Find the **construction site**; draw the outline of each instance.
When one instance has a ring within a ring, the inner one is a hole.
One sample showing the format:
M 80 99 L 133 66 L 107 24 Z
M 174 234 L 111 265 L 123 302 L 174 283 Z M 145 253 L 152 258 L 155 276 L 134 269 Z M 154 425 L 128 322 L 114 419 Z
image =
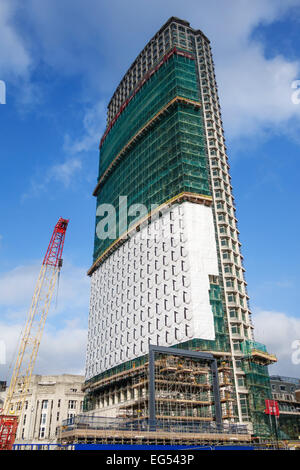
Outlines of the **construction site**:
M 95 221 L 93 261 L 87 272 L 91 284 L 87 342 L 85 376 L 34 376 L 34 368 L 51 302 L 63 265 L 62 256 L 69 219 L 58 218 L 44 258 L 22 334 L 11 378 L 3 399 L 3 408 L 0 418 L 0 450 L 33 448 L 80 449 L 145 449 L 236 448 L 300 448 L 295 440 L 297 425 L 290 434 L 291 427 L 279 428 L 279 405 L 273 396 L 268 367 L 277 362 L 277 357 L 255 338 L 231 183 L 210 42 L 202 31 L 193 29 L 187 21 L 172 16 L 147 44 L 125 74 L 108 104 L 106 128 L 100 142 L 99 171 L 93 195 L 97 198 Z M 106 217 L 110 207 L 117 221 L 111 230 Z
M 171 347 L 149 345 L 149 354 L 111 369 L 84 383 L 80 388 L 84 394 L 84 400 L 80 411 L 64 420 L 56 430 L 56 443 L 51 446 L 58 449 L 76 449 L 83 445 L 113 448 L 117 446 L 133 448 L 168 448 L 179 449 L 210 446 L 221 447 L 232 446 L 249 448 L 255 444 L 274 445 L 274 437 L 268 423 L 265 407 L 266 397 L 269 397 L 270 383 L 267 366 L 276 361 L 276 357 L 268 353 L 263 345 L 251 341 L 243 342 L 240 357 L 251 396 L 249 407 L 253 425 L 239 423 L 238 419 L 232 362 L 230 354 L 222 352 L 223 342 L 194 342 Z M 1 449 L 50 448 L 51 444 L 14 444 L 19 422 L 25 423 L 25 415 L 28 408 L 28 396 L 31 391 L 33 370 L 53 293 L 62 265 L 62 255 L 68 220 L 60 218 L 54 229 L 41 269 L 21 341 L 11 381 L 7 392 L 0 424 Z M 42 400 L 41 413 L 47 406 L 48 400 Z M 51 389 L 51 378 L 42 384 Z M 71 388 L 74 397 L 77 389 Z M 216 291 L 214 295 L 218 301 Z
M 232 368 L 226 356 L 216 358 L 214 354 L 174 348 L 168 348 L 150 345 L 149 355 L 109 374 L 104 374 L 102 378 L 84 387 L 86 395 L 84 406 L 85 414 L 77 416 L 72 420 L 66 420 L 60 430 L 60 442 L 71 443 L 136 444 L 153 445 L 196 445 L 228 443 L 253 443 L 253 431 L 245 424 L 236 424 L 236 402 L 234 393 Z M 253 347 L 257 345 L 248 345 L 248 354 L 244 359 L 251 365 L 251 374 L 259 374 L 262 380 L 253 393 L 252 413 L 257 414 L 260 425 L 260 436 L 272 440 L 264 415 L 266 389 L 268 389 L 268 377 L 265 371 L 266 364 L 275 359 L 265 352 Z

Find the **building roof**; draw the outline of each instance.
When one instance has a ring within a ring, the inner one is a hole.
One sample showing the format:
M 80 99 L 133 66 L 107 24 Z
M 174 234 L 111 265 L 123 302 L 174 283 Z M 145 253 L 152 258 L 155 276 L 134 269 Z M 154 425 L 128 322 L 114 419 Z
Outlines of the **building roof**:
M 300 384 L 300 379 L 298 378 L 289 377 L 277 375 L 274 375 L 270 376 L 270 378 L 271 381 L 276 381 L 292 383 L 298 385 Z

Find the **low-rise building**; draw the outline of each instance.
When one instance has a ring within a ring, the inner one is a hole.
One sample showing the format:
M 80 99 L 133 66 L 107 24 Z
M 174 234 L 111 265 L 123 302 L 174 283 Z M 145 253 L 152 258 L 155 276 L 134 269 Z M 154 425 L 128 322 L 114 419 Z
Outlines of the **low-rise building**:
M 57 428 L 61 425 L 63 420 L 70 418 L 81 412 L 83 403 L 84 394 L 81 388 L 84 381 L 84 377 L 80 375 L 61 374 L 63 375 L 49 375 L 45 376 L 39 375 L 33 375 L 30 383 L 29 390 L 23 410 L 19 420 L 19 425 L 15 442 L 20 444 L 31 443 L 55 443 L 57 439 Z M 16 394 L 13 402 L 18 406 L 18 395 Z
M 279 417 L 279 428 L 289 437 L 293 439 L 298 439 L 300 436 L 300 379 L 276 375 L 270 377 L 272 393 L 273 399 L 277 401 L 279 405 L 280 416 Z

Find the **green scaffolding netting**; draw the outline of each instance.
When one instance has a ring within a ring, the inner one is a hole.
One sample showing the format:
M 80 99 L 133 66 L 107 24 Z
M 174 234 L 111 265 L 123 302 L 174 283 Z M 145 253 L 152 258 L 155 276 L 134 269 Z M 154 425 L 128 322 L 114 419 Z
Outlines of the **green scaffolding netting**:
M 175 102 L 160 118 L 147 128 L 131 146 L 127 149 L 100 185 L 97 197 L 97 206 L 104 204 L 112 204 L 116 212 L 117 227 L 113 234 L 109 233 L 100 239 L 95 232 L 94 261 L 123 233 L 119 226 L 119 219 L 123 215 L 119 205 L 119 196 L 127 196 L 127 208 L 134 204 L 143 204 L 149 213 L 153 204 L 160 205 L 182 192 L 189 192 L 206 195 L 210 195 L 210 182 L 204 125 L 201 110 L 192 104 Z M 171 100 L 177 96 L 199 101 L 199 90 L 194 60 L 174 55 L 149 79 L 124 110 L 107 136 L 101 149 L 99 176 L 103 174 L 107 168 L 132 137 Z M 101 219 L 101 215 L 96 218 L 96 226 Z
M 242 352 L 246 355 L 250 355 L 254 349 L 262 352 L 267 353 L 267 350 L 265 345 L 261 343 L 249 340 L 245 340 L 241 345 L 241 348 Z
M 106 138 L 101 148 L 99 172 L 99 176 L 104 172 L 107 167 L 122 148 L 132 137 L 139 129 L 176 96 L 180 96 L 192 100 L 199 101 L 199 88 L 197 85 L 197 80 L 194 60 L 189 59 L 175 54 L 159 69 L 152 75 L 130 102 L 117 120 L 113 127 Z

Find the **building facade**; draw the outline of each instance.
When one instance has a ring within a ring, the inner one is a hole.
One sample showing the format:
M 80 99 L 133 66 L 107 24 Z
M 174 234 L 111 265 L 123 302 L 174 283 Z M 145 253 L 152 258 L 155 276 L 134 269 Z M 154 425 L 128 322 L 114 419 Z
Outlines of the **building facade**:
M 98 414 L 119 416 L 124 405 L 135 402 L 139 393 L 130 376 L 134 375 L 137 367 L 145 367 L 150 344 L 210 352 L 218 361 L 223 420 L 247 424 L 252 431 L 258 433 L 260 425 L 265 429 L 264 399 L 272 397 L 267 366 L 276 360 L 261 344 L 255 343 L 234 201 L 213 60 L 209 39 L 201 31 L 191 28 L 188 22 L 171 17 L 149 42 L 135 60 L 119 84 L 108 106 L 107 127 L 100 143 L 100 159 L 98 180 L 94 193 L 97 199 L 95 238 L 93 264 L 90 269 L 91 289 L 85 389 L 86 397 L 85 409 Z M 176 418 L 187 419 L 183 408 Z M 198 412 L 191 412 L 195 419 Z
M 6 381 L 0 381 L 0 410 L 2 410 L 4 405 L 4 401 L 6 388 Z
M 51 375 L 47 376 L 37 375 L 32 376 L 29 389 L 24 408 L 20 417 L 15 444 L 48 443 L 56 443 L 58 436 L 58 427 L 61 426 L 63 420 L 70 419 L 81 412 L 83 403 L 84 394 L 82 388 L 85 377 L 78 375 L 61 374 L 63 375 Z M 18 393 L 14 397 L 13 402 L 18 408 Z
M 273 399 L 278 402 L 280 414 L 279 417 L 279 427 L 284 436 L 281 437 L 288 437 L 294 439 L 299 439 L 300 435 L 300 379 L 275 375 L 271 375 L 270 379 Z

